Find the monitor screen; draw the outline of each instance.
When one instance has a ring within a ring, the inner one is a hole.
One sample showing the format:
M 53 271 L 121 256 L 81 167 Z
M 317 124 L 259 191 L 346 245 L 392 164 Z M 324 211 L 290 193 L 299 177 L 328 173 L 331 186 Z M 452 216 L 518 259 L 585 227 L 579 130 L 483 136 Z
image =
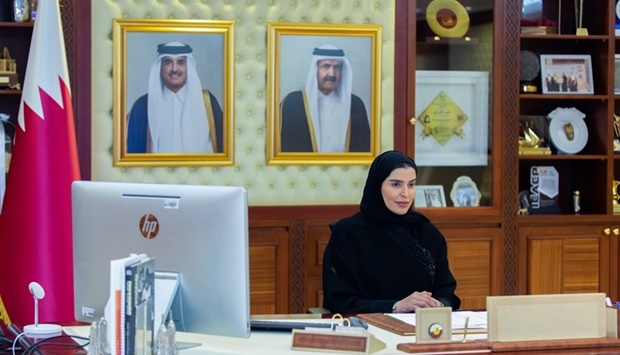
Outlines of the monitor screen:
M 238 337 L 248 337 L 250 332 L 248 222 L 247 190 L 243 187 L 78 181 L 72 184 L 72 212 L 73 222 L 75 319 L 81 321 L 92 322 L 101 318 L 109 295 L 110 281 L 110 260 L 124 258 L 133 252 L 154 257 L 156 270 L 181 274 L 178 294 L 181 314 L 173 314 L 175 321 L 183 320 L 176 328 L 181 331 Z M 158 292 L 156 282 L 155 297 L 156 304 Z M 155 314 L 155 318 L 163 316 Z

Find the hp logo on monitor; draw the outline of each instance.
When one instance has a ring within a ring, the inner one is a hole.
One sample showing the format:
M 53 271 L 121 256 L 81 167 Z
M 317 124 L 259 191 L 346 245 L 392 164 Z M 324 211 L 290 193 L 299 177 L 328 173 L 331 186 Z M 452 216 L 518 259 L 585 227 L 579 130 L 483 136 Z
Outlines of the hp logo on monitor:
M 159 223 L 157 219 L 154 215 L 150 214 L 145 214 L 140 220 L 139 226 L 140 232 L 145 239 L 152 239 L 156 237 L 159 231 Z

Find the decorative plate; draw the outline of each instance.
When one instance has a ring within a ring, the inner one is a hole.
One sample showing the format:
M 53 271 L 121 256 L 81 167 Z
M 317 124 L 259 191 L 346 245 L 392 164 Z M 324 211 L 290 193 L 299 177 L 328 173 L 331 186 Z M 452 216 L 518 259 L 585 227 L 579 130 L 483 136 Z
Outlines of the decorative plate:
M 551 119 L 549 127 L 549 134 L 552 142 L 557 149 L 559 154 L 577 154 L 584 148 L 587 143 L 588 137 L 588 130 L 584 121 L 585 115 L 575 108 L 557 108 L 548 115 Z
M 470 18 L 466 9 L 462 4 L 455 0 L 432 0 L 426 9 L 426 19 L 431 30 L 437 35 L 441 37 L 449 37 L 454 38 L 463 37 L 469 29 Z

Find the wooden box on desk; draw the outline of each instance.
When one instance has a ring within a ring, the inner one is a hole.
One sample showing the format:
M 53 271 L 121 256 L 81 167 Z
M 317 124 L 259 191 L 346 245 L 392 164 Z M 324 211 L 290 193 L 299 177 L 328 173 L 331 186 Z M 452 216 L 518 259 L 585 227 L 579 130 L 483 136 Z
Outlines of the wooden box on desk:
M 493 296 L 487 297 L 488 326 L 488 342 L 509 342 L 555 340 L 567 339 L 602 338 L 606 337 L 606 319 L 605 293 L 586 293 L 584 294 L 562 294 L 540 295 L 506 296 Z

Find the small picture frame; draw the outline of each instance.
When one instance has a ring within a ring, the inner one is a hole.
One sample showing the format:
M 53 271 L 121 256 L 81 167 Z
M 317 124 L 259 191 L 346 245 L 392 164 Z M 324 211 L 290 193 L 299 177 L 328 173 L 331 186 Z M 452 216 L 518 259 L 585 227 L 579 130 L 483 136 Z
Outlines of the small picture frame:
M 481 194 L 477 187 L 476 183 L 468 176 L 460 176 L 454 183 L 450 195 L 450 197 L 455 207 L 467 207 L 480 206 Z
M 443 185 L 416 185 L 415 207 L 418 208 L 446 207 L 446 202 Z
M 543 90 L 543 94 L 594 94 L 593 80 L 591 59 L 591 55 L 541 55 L 541 82 Z
M 614 94 L 619 95 L 620 93 L 620 54 L 615 54 L 614 79 Z

